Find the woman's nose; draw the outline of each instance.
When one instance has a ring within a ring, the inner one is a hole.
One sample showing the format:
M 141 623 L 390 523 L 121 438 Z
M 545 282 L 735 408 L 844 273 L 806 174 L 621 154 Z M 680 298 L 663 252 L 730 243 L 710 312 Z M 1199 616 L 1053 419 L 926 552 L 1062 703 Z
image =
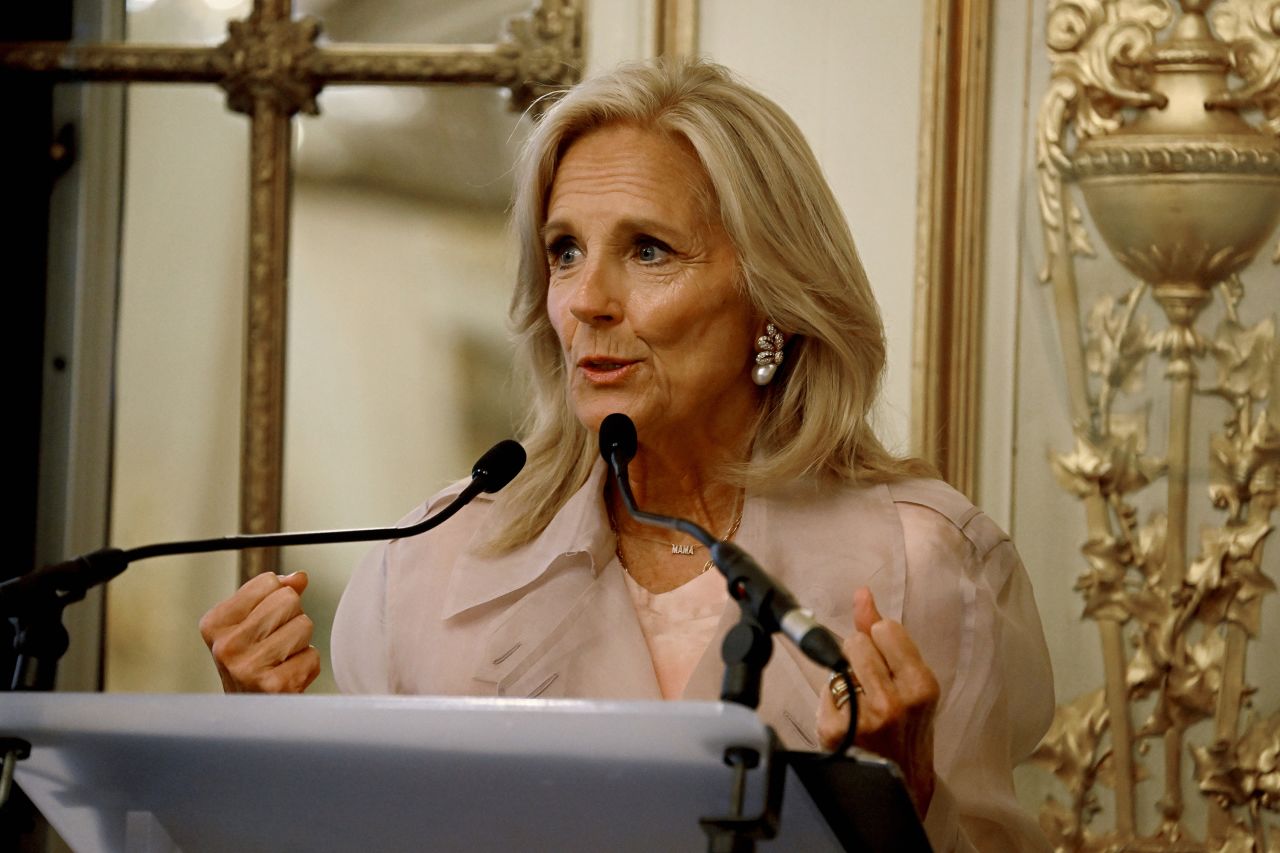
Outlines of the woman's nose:
M 569 306 L 574 317 L 581 323 L 593 326 L 608 326 L 619 322 L 622 317 L 622 304 L 620 300 L 618 274 L 607 262 L 588 260 L 581 271 L 577 285 Z

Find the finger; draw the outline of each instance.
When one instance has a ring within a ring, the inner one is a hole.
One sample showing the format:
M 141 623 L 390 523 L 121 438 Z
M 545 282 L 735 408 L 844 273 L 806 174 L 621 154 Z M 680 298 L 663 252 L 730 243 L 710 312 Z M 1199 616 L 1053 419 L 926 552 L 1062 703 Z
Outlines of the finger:
M 892 620 L 882 620 L 873 626 L 870 635 L 885 662 L 901 692 L 911 700 L 937 695 L 939 688 L 935 675 L 924 660 L 912 638 L 901 624 Z
M 307 648 L 313 629 L 311 619 L 300 612 L 296 617 L 261 641 L 254 641 L 243 624 L 220 635 L 211 648 L 229 692 L 250 691 L 277 692 L 263 684 L 269 679 L 271 672 L 292 656 Z
M 287 575 L 281 576 L 280 581 L 282 585 L 288 586 L 293 589 L 300 595 L 304 592 L 309 583 L 309 575 L 304 571 L 297 571 Z
M 859 744 L 883 753 L 883 745 L 874 740 L 867 740 L 883 732 L 892 732 L 902 721 L 906 708 L 898 687 L 885 661 L 869 635 L 859 633 L 854 636 L 849 645 L 849 657 L 852 671 L 863 689 L 858 696 L 858 710 L 856 730 Z
M 876 606 L 873 594 L 868 587 L 864 586 L 856 589 L 854 593 L 854 616 L 856 629 L 863 633 L 868 633 L 873 625 L 883 619 Z
M 259 647 L 279 628 L 303 613 L 299 596 L 293 589 L 281 585 L 277 590 L 263 599 L 249 616 L 237 624 L 218 629 L 206 634 L 205 639 L 217 664 L 227 669 L 236 681 L 245 682 L 255 678 L 255 672 L 265 664 L 275 664 L 284 658 L 279 649 L 279 640 L 263 649 Z
M 829 686 L 821 691 L 823 695 L 818 705 L 815 728 L 820 744 L 824 749 L 831 750 L 837 748 L 844 737 L 851 720 L 852 709 L 847 703 L 845 707 L 837 707 Z
M 263 640 L 280 627 L 303 612 L 299 594 L 292 587 L 282 586 L 261 601 L 243 621 L 241 627 L 255 642 Z
M 314 630 L 314 622 L 304 613 L 299 613 L 255 646 L 253 650 L 253 657 L 258 666 L 267 668 L 279 665 L 296 654 L 304 650 L 309 646 Z
M 871 637 L 863 633 L 856 633 L 847 640 L 845 648 L 855 680 L 864 688 L 864 693 L 885 692 L 893 689 L 893 674 Z
M 214 606 L 200 619 L 200 629 L 208 644 L 211 640 L 211 634 L 221 628 L 240 623 L 269 595 L 281 587 L 281 578 L 270 572 L 265 572 L 252 578 L 240 587 L 233 595 Z
M 317 649 L 309 646 L 289 658 L 284 662 L 265 673 L 257 686 L 262 692 L 273 693 L 300 693 L 315 680 L 320 671 L 320 657 Z

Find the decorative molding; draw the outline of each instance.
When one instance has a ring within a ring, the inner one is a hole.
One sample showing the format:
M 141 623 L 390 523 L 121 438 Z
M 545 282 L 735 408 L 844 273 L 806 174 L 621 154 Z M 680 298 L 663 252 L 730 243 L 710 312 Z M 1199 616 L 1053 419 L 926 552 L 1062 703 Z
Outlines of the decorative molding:
M 269 85 L 258 85 L 251 108 L 249 275 L 246 308 L 245 356 L 242 395 L 242 420 L 240 513 L 241 529 L 248 534 L 280 531 L 282 511 L 288 241 L 291 199 L 291 113 L 277 91 Z M 240 568 L 243 579 L 278 568 L 278 550 L 256 549 L 242 553 Z
M 926 11 L 922 93 L 916 247 L 915 313 L 912 376 L 913 394 L 912 451 L 934 463 L 948 482 L 972 498 L 977 491 L 984 257 L 987 133 L 991 0 L 929 1 Z
M 695 56 L 698 51 L 699 0 L 655 0 L 657 24 L 655 31 L 655 55 L 672 57 L 679 56 Z
M 227 92 L 229 109 L 238 112 L 256 116 L 256 106 L 268 99 L 275 103 L 275 109 L 289 116 L 301 111 L 313 115 L 319 113 L 316 97 L 323 85 L 322 79 L 308 73 L 308 60 L 318 50 L 316 44 L 321 28 L 320 22 L 312 17 L 268 19 L 255 13 L 245 20 L 228 21 L 228 37 L 218 48 L 223 72 L 218 84 Z
M 373 46 L 318 43 L 322 23 L 311 17 L 292 19 L 292 0 L 256 0 L 248 18 L 229 22 L 227 40 L 214 48 L 124 44 L 30 43 L 0 44 L 0 74 L 34 74 L 58 80 L 81 81 L 215 83 L 226 91 L 229 109 L 251 116 L 250 235 L 241 448 L 241 528 L 248 533 L 277 531 L 281 520 L 284 398 L 285 309 L 290 201 L 291 117 L 298 112 L 318 113 L 316 97 L 327 84 L 489 85 L 507 88 L 513 110 L 525 111 L 541 97 L 578 81 L 583 67 L 581 0 L 539 0 L 528 13 L 510 18 L 498 43 L 477 45 Z M 242 579 L 276 568 L 279 556 L 270 550 L 244 552 L 240 566 Z
M 1140 175 L 1194 173 L 1244 174 L 1251 179 L 1263 179 L 1270 174 L 1280 178 L 1280 140 L 1270 145 L 1260 140 L 1218 141 L 1202 141 L 1180 140 L 1149 144 L 1126 141 L 1119 145 L 1108 144 L 1115 141 L 1104 138 L 1092 141 L 1086 150 L 1078 151 L 1071 160 L 1069 169 L 1063 172 L 1064 177 L 1076 179 L 1110 175 Z

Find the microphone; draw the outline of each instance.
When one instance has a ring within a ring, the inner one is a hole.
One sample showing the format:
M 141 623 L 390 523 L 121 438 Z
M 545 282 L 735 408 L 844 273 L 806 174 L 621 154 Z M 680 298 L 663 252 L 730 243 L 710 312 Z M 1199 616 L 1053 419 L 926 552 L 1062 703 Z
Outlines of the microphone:
M 617 464 L 625 467 L 634 457 L 637 451 L 638 439 L 634 423 L 627 415 L 620 413 L 612 413 L 602 421 L 599 433 L 600 452 L 605 461 L 612 467 Z
M 388 540 L 411 537 L 432 529 L 453 516 L 480 493 L 494 493 L 505 487 L 525 465 L 526 453 L 518 442 L 508 439 L 495 444 L 472 467 L 472 479 L 450 503 L 434 515 L 410 526 L 284 533 L 250 534 L 146 545 L 126 550 L 108 547 L 56 564 L 46 566 L 0 583 L 0 615 L 18 613 L 24 606 L 36 603 L 55 603 L 62 606 L 82 599 L 89 588 L 108 581 L 122 573 L 131 562 L 161 556 L 283 546 Z
M 736 600 L 747 605 L 760 624 L 770 633 L 782 632 L 811 660 L 834 671 L 847 671 L 849 667 L 835 635 L 818 622 L 811 611 L 802 607 L 786 587 L 768 575 L 746 551 L 731 542 L 717 540 L 703 528 L 692 521 L 642 511 L 636 506 L 627 475 L 627 466 L 634 457 L 639 443 L 634 424 L 626 414 L 612 413 L 602 421 L 599 433 L 600 453 L 614 474 L 625 508 L 632 517 L 643 523 L 681 531 L 708 547 L 712 561 L 726 578 L 730 595 Z
M 482 455 L 473 466 L 471 474 L 474 482 L 479 482 L 481 491 L 485 493 L 496 493 L 506 486 L 522 469 L 526 461 L 526 453 L 522 446 L 514 440 L 506 439 L 496 444 Z

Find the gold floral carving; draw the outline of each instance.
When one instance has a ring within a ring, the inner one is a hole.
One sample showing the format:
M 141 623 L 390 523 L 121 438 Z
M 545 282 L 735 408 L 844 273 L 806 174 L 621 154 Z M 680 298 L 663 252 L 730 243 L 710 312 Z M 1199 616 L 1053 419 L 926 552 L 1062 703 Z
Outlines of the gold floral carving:
M 1220 37 L 1230 45 L 1233 52 L 1233 67 L 1246 84 L 1239 89 L 1224 93 L 1211 101 L 1213 107 L 1236 108 L 1256 107 L 1264 113 L 1266 124 L 1273 133 L 1280 134 L 1280 44 L 1276 41 L 1280 33 L 1280 0 L 1261 2 L 1246 0 L 1220 0 L 1212 10 L 1210 17 Z
M 230 21 L 226 41 L 214 48 L 118 44 L 34 43 L 0 44 L 0 73 L 37 74 L 59 80 L 215 83 L 225 90 L 229 108 L 251 116 L 250 232 L 241 465 L 241 528 L 247 532 L 278 531 L 281 519 L 284 398 L 285 302 L 287 275 L 291 117 L 299 112 L 317 114 L 317 96 L 326 84 L 464 84 L 498 86 L 509 90 L 512 109 L 523 111 L 548 94 L 576 82 L 583 64 L 581 0 L 539 0 L 529 13 L 511 18 L 500 40 L 492 44 L 445 46 L 368 46 L 318 43 L 322 23 L 312 17 L 292 18 L 292 0 L 256 0 L 248 18 Z M 277 567 L 274 552 L 249 551 L 242 558 L 241 575 L 247 577 Z
M 1057 850 L 1277 851 L 1280 833 L 1266 816 L 1280 811 L 1280 713 L 1241 722 L 1241 711 L 1253 690 L 1244 680 L 1248 646 L 1261 632 L 1261 602 L 1277 585 L 1261 568 L 1280 492 L 1280 356 L 1274 317 L 1245 318 L 1241 274 L 1280 223 L 1280 1 L 1050 0 L 1047 36 L 1053 75 L 1039 114 L 1036 143 L 1040 210 L 1047 253 L 1043 277 L 1052 284 L 1076 435 L 1073 450 L 1049 455 L 1058 484 L 1083 502 L 1088 528 L 1077 590 L 1100 633 L 1106 685 L 1062 707 L 1033 760 L 1051 770 L 1070 793 L 1069 803 L 1049 798 L 1041 822 Z M 1208 497 L 1219 516 L 1199 529 L 1198 546 L 1188 545 L 1192 408 L 1216 407 L 1223 420 L 1209 438 Z M 1138 281 L 1121 295 L 1105 293 L 1082 312 L 1074 259 L 1094 256 L 1093 232 Z M 1182 767 L 1189 754 L 1200 793 L 1211 803 L 1202 832 L 1186 824 Z M 1162 388 L 1167 392 L 1168 425 L 1157 453 L 1147 416 Z M 1162 786 L 1153 822 L 1139 818 L 1137 788 L 1149 781 Z M 1164 508 L 1142 515 L 1140 496 L 1164 486 Z M 1217 298 L 1222 314 L 1213 331 L 1201 327 L 1206 306 Z M 1147 389 L 1148 362 L 1164 362 L 1164 384 Z M 1111 788 L 1111 809 L 1102 806 L 1100 787 Z M 1112 827 L 1096 826 L 1102 813 L 1112 817 Z

